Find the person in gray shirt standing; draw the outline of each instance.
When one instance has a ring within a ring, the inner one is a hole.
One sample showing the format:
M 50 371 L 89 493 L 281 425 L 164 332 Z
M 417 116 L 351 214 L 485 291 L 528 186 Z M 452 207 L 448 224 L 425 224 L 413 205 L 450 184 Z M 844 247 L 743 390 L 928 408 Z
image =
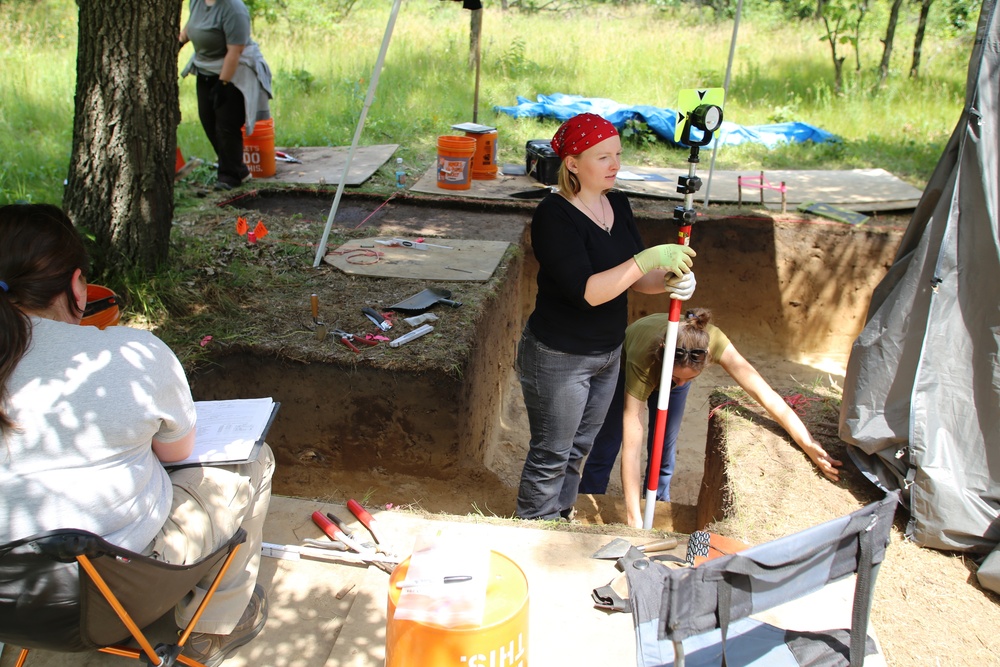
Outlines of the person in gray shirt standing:
M 180 48 L 190 41 L 195 52 L 181 73 L 182 77 L 195 73 L 200 122 L 218 157 L 218 167 L 216 189 L 230 190 L 248 180 L 251 175 L 243 160 L 243 127 L 246 123 L 247 136 L 252 135 L 255 122 L 270 119 L 269 101 L 273 96 L 271 88 L 271 72 L 258 46 L 250 37 L 251 25 L 249 12 L 242 0 L 190 0 L 190 16 L 179 36 Z

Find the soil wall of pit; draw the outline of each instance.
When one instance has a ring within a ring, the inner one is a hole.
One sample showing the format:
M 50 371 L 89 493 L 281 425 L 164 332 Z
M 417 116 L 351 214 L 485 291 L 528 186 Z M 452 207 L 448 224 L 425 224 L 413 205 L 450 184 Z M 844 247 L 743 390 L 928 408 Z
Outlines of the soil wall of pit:
M 692 226 L 692 246 L 698 253 L 694 263 L 698 289 L 689 304 L 712 309 L 714 321 L 729 335 L 741 350 L 795 360 L 826 357 L 845 362 L 852 344 L 863 327 L 872 292 L 891 265 L 901 237 L 900 229 L 857 228 L 834 222 L 748 218 L 707 219 Z M 677 229 L 671 224 L 642 218 L 639 226 L 647 246 L 673 240 Z M 631 320 L 666 309 L 664 296 L 630 295 Z
M 268 439 L 281 465 L 309 464 L 346 470 L 373 470 L 442 479 L 453 478 L 464 469 L 489 467 L 490 451 L 502 408 L 502 384 L 511 365 L 520 317 L 523 253 L 516 253 L 507 266 L 510 277 L 482 306 L 475 325 L 475 344 L 461 369 L 430 368 L 419 372 L 393 371 L 359 365 L 348 366 L 326 363 L 303 363 L 246 353 L 232 354 L 215 360 L 212 366 L 192 377 L 192 390 L 197 400 L 269 396 L 282 403 Z

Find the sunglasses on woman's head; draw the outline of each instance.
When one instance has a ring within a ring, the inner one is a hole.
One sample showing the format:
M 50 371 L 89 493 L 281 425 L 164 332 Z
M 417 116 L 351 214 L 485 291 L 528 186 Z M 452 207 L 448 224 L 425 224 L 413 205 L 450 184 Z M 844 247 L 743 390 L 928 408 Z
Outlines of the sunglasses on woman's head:
M 693 363 L 700 363 L 705 361 L 708 351 L 705 349 L 700 349 L 696 348 L 692 349 L 680 348 L 676 348 L 675 353 L 675 362 L 685 362 L 689 360 Z

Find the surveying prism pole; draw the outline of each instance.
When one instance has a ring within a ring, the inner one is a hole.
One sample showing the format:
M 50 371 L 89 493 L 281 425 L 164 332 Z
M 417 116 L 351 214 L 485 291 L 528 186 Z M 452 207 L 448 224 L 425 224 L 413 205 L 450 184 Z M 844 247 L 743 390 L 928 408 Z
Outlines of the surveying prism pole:
M 686 116 L 681 142 L 690 146 L 688 176 L 679 177 L 677 191 L 684 195 L 684 205 L 675 208 L 673 218 L 678 227 L 678 244 L 690 245 L 691 230 L 696 218 L 693 202 L 694 194 L 700 189 L 702 182 L 696 175 L 696 167 L 699 161 L 700 147 L 710 143 L 713 131 L 721 125 L 722 111 L 719 106 L 704 104 Z M 643 528 L 648 529 L 652 528 L 666 428 L 673 368 L 682 302 L 677 299 L 670 299 L 668 324 L 665 336 L 652 450 L 649 457 L 646 493 L 643 521 Z M 690 134 L 692 126 L 702 131 L 702 140 L 692 140 Z

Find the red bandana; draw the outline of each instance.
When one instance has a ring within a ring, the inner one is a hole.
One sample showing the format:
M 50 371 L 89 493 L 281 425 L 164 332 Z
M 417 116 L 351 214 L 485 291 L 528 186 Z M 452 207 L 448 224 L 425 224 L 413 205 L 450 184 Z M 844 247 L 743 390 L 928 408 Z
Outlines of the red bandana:
M 559 128 L 551 141 L 552 148 L 561 159 L 573 155 L 578 155 L 595 145 L 609 138 L 619 134 L 615 127 L 608 121 L 597 115 L 589 113 L 583 113 L 575 116 L 564 122 Z

